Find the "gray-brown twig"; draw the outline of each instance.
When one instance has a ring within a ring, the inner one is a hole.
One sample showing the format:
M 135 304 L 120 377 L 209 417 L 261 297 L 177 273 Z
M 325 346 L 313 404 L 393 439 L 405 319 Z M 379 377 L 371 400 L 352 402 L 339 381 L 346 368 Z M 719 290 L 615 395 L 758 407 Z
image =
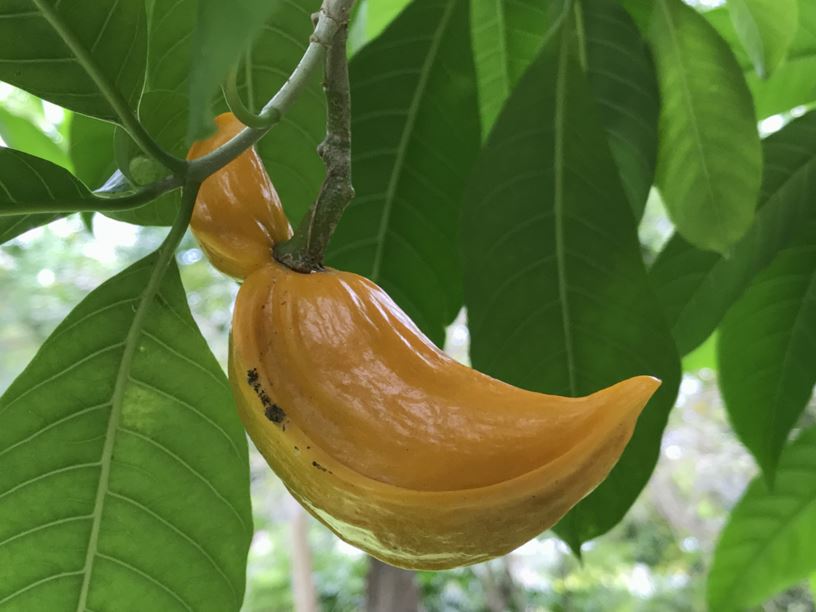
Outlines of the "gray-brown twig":
M 317 150 L 326 165 L 326 176 L 316 200 L 299 225 L 292 239 L 275 247 L 275 256 L 280 262 L 297 271 L 307 273 L 320 269 L 328 243 L 344 211 L 354 195 L 351 179 L 351 140 L 350 117 L 351 109 L 346 44 L 351 3 L 341 13 L 334 16 L 340 21 L 339 27 L 328 49 L 326 57 L 324 87 L 327 105 L 327 134 Z

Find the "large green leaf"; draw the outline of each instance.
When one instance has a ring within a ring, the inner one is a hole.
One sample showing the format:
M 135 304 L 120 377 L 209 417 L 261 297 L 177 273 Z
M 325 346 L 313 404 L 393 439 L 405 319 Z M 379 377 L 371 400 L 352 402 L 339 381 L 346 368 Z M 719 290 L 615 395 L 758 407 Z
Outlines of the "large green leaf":
M 731 513 L 716 548 L 708 581 L 707 598 L 710 610 L 720 612 L 736 611 L 758 605 L 779 591 L 806 578 L 816 570 L 816 437 L 816 428 L 810 428 L 782 452 L 774 487 L 771 492 L 761 477 L 755 478 Z
M 310 206 L 319 190 L 325 169 L 315 151 L 325 132 L 325 104 L 321 87 L 322 74 L 318 69 L 296 103 L 287 112 L 283 120 L 256 146 L 294 224 Z M 270 99 L 286 81 L 305 51 L 312 31 L 310 14 L 320 8 L 320 0 L 304 0 L 296 2 L 275 2 L 274 14 L 263 26 L 250 49 L 245 55 L 239 71 L 240 90 L 249 106 L 257 110 Z M 181 0 L 171 3 L 156 2 L 150 16 L 151 30 L 146 91 L 158 93 L 170 92 L 189 100 L 193 36 L 196 22 L 197 4 L 195 0 Z M 175 103 L 165 107 L 158 103 L 150 108 L 153 129 L 160 129 L 162 125 L 187 125 L 187 105 Z M 221 99 L 213 106 L 219 112 L 227 109 Z M 145 102 L 149 103 L 146 95 L 141 110 L 142 118 L 147 118 Z
M 659 96 L 654 66 L 647 48 L 635 24 L 623 8 L 611 0 L 580 0 L 587 73 L 592 92 L 598 104 L 602 123 L 606 131 L 611 151 L 632 209 L 639 220 L 642 216 L 654 178 L 658 144 L 657 131 L 659 108 Z
M 658 95 L 654 68 L 645 45 L 635 25 L 624 9 L 612 0 L 578 0 L 573 4 L 559 1 L 543 4 L 537 0 L 497 0 L 471 3 L 473 42 L 479 87 L 483 134 L 487 135 L 504 102 L 547 38 L 554 32 L 571 7 L 574 11 L 580 33 L 583 60 L 594 95 L 599 105 L 603 124 L 628 197 L 637 217 L 641 217 L 653 179 L 656 160 L 657 138 Z
M 116 115 L 108 99 L 101 92 L 88 73 L 88 67 L 102 79 L 115 95 L 122 97 L 125 103 L 134 109 L 141 93 L 145 69 L 146 25 L 144 0 L 76 0 L 66 3 L 42 0 L 6 0 L 0 9 L 0 79 L 61 106 L 90 115 L 115 121 Z M 84 65 L 66 43 L 65 39 L 73 39 L 85 52 L 91 65 Z M 43 5 L 55 14 L 56 25 L 48 22 L 38 5 Z
M 28 230 L 54 220 L 58 216 L 53 214 L 31 214 L 26 212 L 29 207 L 53 202 L 93 200 L 94 197 L 84 185 L 65 169 L 52 163 L 31 155 L 8 148 L 0 148 L 0 244 L 12 239 Z M 19 215 L 8 215 L 9 211 L 19 210 Z
M 701 249 L 725 252 L 746 232 L 753 219 L 761 178 L 761 153 L 751 97 L 741 70 L 727 44 L 704 18 L 680 0 L 657 0 L 651 23 L 651 40 L 656 62 L 662 102 L 657 177 L 657 182 L 668 211 L 681 235 Z
M 471 26 L 475 63 L 478 80 L 482 133 L 486 137 L 514 87 L 540 49 L 548 33 L 567 9 L 568 3 L 559 0 L 545 3 L 538 0 L 487 0 L 480 2 L 471 2 Z
M 353 103 L 352 132 L 354 136 L 353 177 L 357 195 L 341 221 L 328 251 L 330 265 L 364 274 L 381 285 L 438 345 L 444 340 L 444 328 L 461 308 L 461 271 L 456 237 L 465 181 L 478 151 L 480 139 L 474 68 L 470 51 L 467 4 L 465 0 L 415 0 L 389 27 L 383 35 L 356 54 L 349 68 Z
M 46 160 L 62 167 L 70 169 L 71 164 L 66 153 L 52 138 L 47 135 L 32 122 L 28 119 L 10 112 L 0 107 L 0 136 L 8 147 L 15 149 Z
M 266 27 L 266 23 L 275 24 L 279 21 L 279 14 L 285 14 L 289 9 L 285 0 L 234 0 L 228 3 L 221 0 L 198 0 L 196 23 L 191 39 L 190 53 L 191 69 L 189 83 L 190 108 L 187 135 L 188 142 L 206 135 L 213 130 L 210 100 L 217 94 L 230 69 L 250 47 L 254 39 Z
M 247 449 L 228 383 L 192 319 L 175 265 L 160 266 L 153 254 L 100 286 L 78 305 L 41 348 L 35 358 L 0 400 L 0 608 L 15 610 L 186 610 L 222 612 L 239 610 L 244 588 L 246 557 L 251 536 Z
M 761 467 L 769 483 L 773 482 L 777 462 L 790 433 L 807 405 L 816 383 L 816 246 L 812 245 L 816 232 L 809 231 L 803 245 L 791 247 L 779 253 L 770 265 L 758 275 L 731 309 L 721 325 L 718 347 L 719 383 L 732 425 L 740 439 L 752 453 Z
M 635 220 L 614 165 L 588 84 L 576 58 L 566 51 L 571 28 L 548 43 L 505 105 L 471 178 L 466 199 L 462 236 L 465 261 L 465 292 L 471 335 L 471 359 L 476 368 L 526 389 L 572 396 L 585 395 L 633 375 L 654 374 L 664 382 L 638 421 L 634 437 L 608 479 L 571 511 L 555 530 L 577 551 L 582 543 L 605 532 L 621 519 L 649 478 L 659 453 L 660 437 L 679 384 L 679 363 L 670 333 L 647 280 L 639 248 Z
M 744 238 L 739 241 L 728 258 L 697 250 L 679 236 L 673 236 L 649 272 L 670 323 L 681 355 L 688 353 L 706 339 L 719 324 L 728 309 L 739 297 L 755 274 L 769 263 L 780 249 L 787 245 L 797 229 L 816 215 L 813 202 L 816 197 L 816 113 L 808 113 L 763 141 L 764 165 L 761 205 L 754 223 Z
M 742 44 L 751 60 L 756 72 L 761 78 L 765 78 L 772 73 L 787 55 L 788 48 L 792 42 L 798 26 L 798 0 L 728 0 L 728 6 L 733 24 Z

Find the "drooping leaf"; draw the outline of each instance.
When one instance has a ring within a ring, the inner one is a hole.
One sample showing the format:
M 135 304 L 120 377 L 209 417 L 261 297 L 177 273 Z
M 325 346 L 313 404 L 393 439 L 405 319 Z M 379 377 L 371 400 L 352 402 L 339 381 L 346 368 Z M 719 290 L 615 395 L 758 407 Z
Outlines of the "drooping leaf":
M 0 214 L 0 245 L 30 229 L 50 222 L 59 215 L 49 213 L 33 214 L 27 211 L 30 207 L 52 202 L 93 200 L 93 196 L 85 186 L 64 168 L 34 156 L 8 148 L 0 148 Z M 8 212 L 18 210 L 19 214 L 9 215 Z
M 116 169 L 113 152 L 113 136 L 114 128 L 113 124 L 91 118 L 77 113 L 71 119 L 69 145 L 69 152 L 77 177 L 94 190 L 101 187 Z
M 616 170 L 591 93 L 575 54 L 568 53 L 571 28 L 550 41 L 516 88 L 499 117 L 473 173 L 466 197 L 462 236 L 465 267 L 465 293 L 471 333 L 471 358 L 475 368 L 526 389 L 572 396 L 588 394 L 635 374 L 654 374 L 663 380 L 663 385 L 639 419 L 633 439 L 607 480 L 572 510 L 555 529 L 576 551 L 583 542 L 608 531 L 625 513 L 647 481 L 658 456 L 660 437 L 679 384 L 679 362 L 660 308 L 648 284 L 636 233 L 636 223 Z
M 257 146 L 290 218 L 294 224 L 310 206 L 318 192 L 323 176 L 323 165 L 315 151 L 325 132 L 325 104 L 321 87 L 322 72 L 317 70 L 298 100 L 286 114 L 283 119 Z M 246 104 L 257 111 L 274 95 L 287 79 L 307 48 L 312 31 L 311 14 L 319 9 L 321 0 L 304 0 L 297 2 L 275 2 L 274 13 L 259 32 L 250 50 L 244 54 L 239 70 L 239 86 Z M 189 100 L 193 34 L 196 22 L 197 4 L 194 0 L 181 0 L 173 3 L 156 3 L 150 15 L 151 29 L 147 84 L 147 92 L 173 92 L 185 100 Z M 167 106 L 155 105 L 150 112 L 158 129 L 163 125 L 182 125 L 185 129 L 184 149 L 186 150 L 187 104 Z M 219 92 L 212 107 L 218 112 L 226 111 L 225 104 Z
M 0 108 L 0 137 L 8 147 L 18 150 L 43 159 L 64 168 L 70 169 L 71 163 L 65 151 L 51 138 L 26 118 Z
M 331 243 L 327 258 L 330 265 L 360 273 L 379 283 L 438 345 L 444 340 L 444 326 L 454 319 L 461 306 L 461 273 L 456 238 L 465 181 L 479 148 L 479 127 L 474 68 L 470 52 L 467 5 L 464 0 L 414 0 L 378 39 L 361 50 L 354 58 L 349 69 L 354 110 L 352 117 L 353 148 L 353 180 L 357 195 L 346 212 Z
M 769 76 L 784 59 L 798 27 L 798 0 L 729 0 L 728 7 L 733 24 L 742 44 L 750 58 L 757 74 L 762 78 Z
M 141 93 L 145 70 L 146 24 L 144 0 L 77 0 L 67 3 L 42 0 L 56 15 L 57 24 L 50 23 L 32 0 L 11 0 L 0 7 L 0 79 L 61 106 L 89 115 L 111 120 L 117 117 L 109 101 L 100 91 L 79 58 L 64 41 L 66 37 L 75 39 L 89 57 L 94 72 L 98 73 L 112 91 L 134 110 Z
M 652 16 L 651 41 L 656 63 L 662 103 L 660 121 L 660 145 L 658 154 L 657 183 L 668 211 L 680 234 L 701 249 L 725 252 L 745 234 L 753 219 L 761 177 L 761 153 L 751 97 L 741 70 L 727 44 L 699 13 L 679 0 L 657 0 Z
M 637 219 L 641 218 L 654 178 L 658 146 L 657 131 L 659 108 L 659 96 L 654 66 L 645 43 L 634 23 L 623 8 L 611 0 L 581 0 L 578 5 L 582 10 L 583 37 L 586 56 L 586 69 L 592 91 L 599 107 L 601 120 L 628 199 Z
M 559 1 L 543 3 L 537 0 L 495 0 L 488 2 L 471 2 L 471 28 L 476 69 L 478 80 L 480 109 L 483 137 L 487 136 L 495 120 L 514 87 L 542 46 L 549 30 L 562 18 L 569 3 Z
M 36 357 L 0 399 L 0 604 L 14 610 L 154 610 L 239 611 L 243 594 L 246 557 L 252 530 L 245 435 L 236 415 L 228 383 L 191 317 L 175 264 L 162 268 L 153 254 L 100 286 L 78 305 L 41 348 Z
M 769 263 L 778 251 L 786 245 L 798 229 L 816 216 L 816 208 L 812 204 L 816 195 L 816 113 L 808 113 L 763 141 L 764 160 L 763 183 L 760 198 L 761 206 L 749 231 L 735 246 L 728 258 L 696 249 L 679 236 L 674 236 L 660 254 L 650 271 L 650 276 L 663 306 L 681 355 L 687 354 L 708 337 L 719 324 L 728 309 L 739 297 L 755 274 Z
M 782 452 L 773 491 L 769 490 L 763 479 L 758 476 L 752 481 L 743 497 L 731 512 L 716 548 L 707 586 L 707 598 L 709 609 L 724 612 L 742 610 L 758 605 L 776 593 L 806 578 L 816 570 L 816 435 L 816 427 L 804 432 Z
M 816 232 L 810 231 L 803 238 L 804 244 L 788 248 L 780 252 L 768 267 L 756 276 L 743 295 L 729 311 L 721 326 L 718 346 L 719 382 L 731 423 L 740 439 L 754 455 L 768 482 L 772 484 L 779 457 L 791 431 L 808 403 L 816 382 L 816 248 L 812 243 Z
M 231 67 L 238 62 L 268 21 L 276 24 L 278 14 L 285 12 L 287 3 L 283 0 L 234 0 L 230 2 L 219 0 L 198 0 L 196 23 L 191 39 L 190 53 L 191 69 L 189 83 L 190 112 L 188 118 L 187 143 L 205 136 L 213 130 L 211 100 L 218 92 Z

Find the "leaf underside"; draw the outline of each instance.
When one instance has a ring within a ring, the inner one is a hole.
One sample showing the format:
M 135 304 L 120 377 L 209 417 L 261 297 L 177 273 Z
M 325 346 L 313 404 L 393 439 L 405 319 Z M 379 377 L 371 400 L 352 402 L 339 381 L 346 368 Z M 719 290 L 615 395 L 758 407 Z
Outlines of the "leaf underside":
M 226 380 L 191 318 L 175 264 L 161 279 L 152 254 L 100 286 L 75 308 L 43 345 L 34 359 L 0 399 L 0 460 L 0 608 L 15 610 L 187 610 L 238 611 L 243 596 L 246 556 L 252 529 L 249 505 L 247 447 Z

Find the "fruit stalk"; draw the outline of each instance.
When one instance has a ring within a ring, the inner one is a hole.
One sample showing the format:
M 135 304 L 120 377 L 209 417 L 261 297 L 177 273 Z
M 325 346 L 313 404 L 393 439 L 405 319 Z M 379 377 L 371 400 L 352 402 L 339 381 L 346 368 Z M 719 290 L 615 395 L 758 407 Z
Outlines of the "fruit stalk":
M 326 53 L 324 88 L 327 106 L 327 135 L 317 149 L 326 166 L 326 175 L 317 199 L 302 220 L 291 240 L 276 245 L 275 256 L 281 263 L 298 272 L 308 273 L 322 268 L 323 258 L 330 239 L 343 213 L 355 194 L 351 180 L 351 132 L 350 121 L 351 107 L 347 55 L 348 14 L 347 13 Z

